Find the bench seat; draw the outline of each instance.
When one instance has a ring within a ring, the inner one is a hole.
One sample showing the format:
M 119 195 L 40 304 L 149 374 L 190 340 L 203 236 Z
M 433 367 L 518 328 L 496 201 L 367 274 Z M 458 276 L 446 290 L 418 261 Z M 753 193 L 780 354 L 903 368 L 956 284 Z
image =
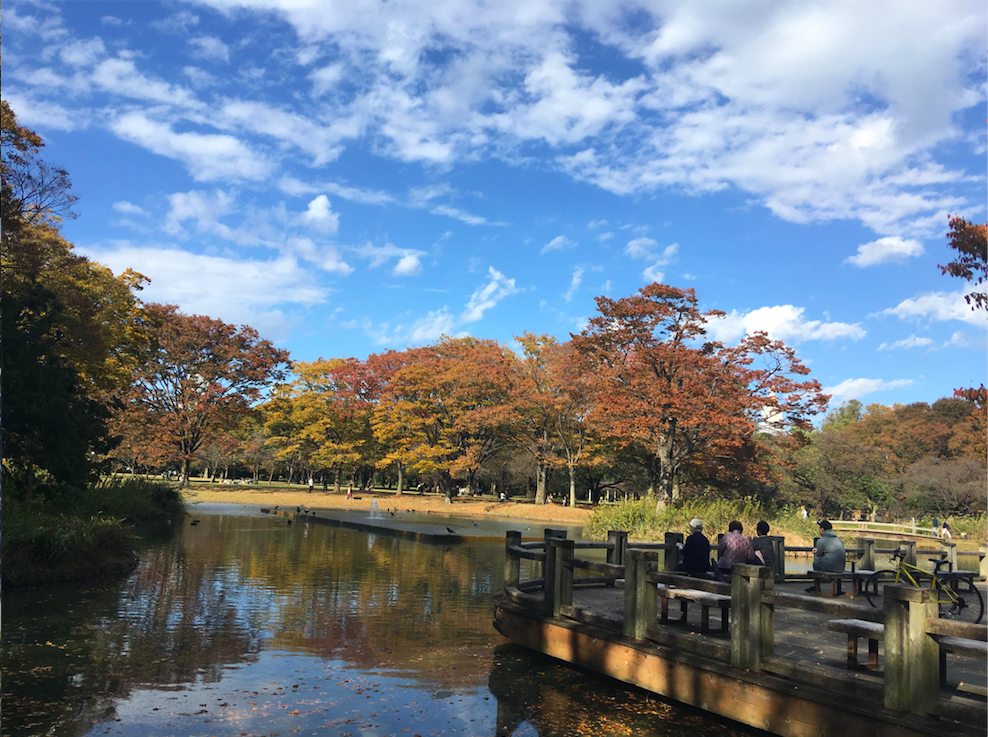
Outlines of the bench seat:
M 858 669 L 858 638 L 863 637 L 868 639 L 869 656 L 866 667 L 876 669 L 878 665 L 878 641 L 884 639 L 884 625 L 859 619 L 828 620 L 827 625 L 828 630 L 846 634 L 848 638 L 847 664 L 849 669 Z
M 678 600 L 680 604 L 680 622 L 686 622 L 688 602 L 692 601 L 699 604 L 701 608 L 701 618 L 700 627 L 701 633 L 707 633 L 709 629 L 709 612 L 711 608 L 720 608 L 721 625 L 720 632 L 727 633 L 729 624 L 728 613 L 730 608 L 731 596 L 692 589 L 685 589 L 666 586 L 657 586 L 657 593 L 661 600 L 661 621 L 666 624 L 669 620 L 668 606 L 669 600 Z
M 835 572 L 819 571 L 810 571 L 809 575 L 814 583 L 815 593 L 825 596 L 835 597 L 843 595 L 842 582 L 849 580 L 852 584 L 852 596 L 860 595 L 863 583 L 875 572 L 871 570 L 860 570 L 856 571 Z M 821 591 L 821 583 L 830 583 L 830 589 L 829 595 Z

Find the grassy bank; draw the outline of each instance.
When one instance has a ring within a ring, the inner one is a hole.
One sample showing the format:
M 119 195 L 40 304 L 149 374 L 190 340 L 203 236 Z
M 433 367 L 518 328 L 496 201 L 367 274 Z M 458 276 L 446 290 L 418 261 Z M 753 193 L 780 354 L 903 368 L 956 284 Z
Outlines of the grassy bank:
M 770 526 L 770 534 L 785 536 L 788 545 L 809 545 L 819 533 L 814 518 L 803 520 L 794 509 L 786 508 L 772 512 L 754 503 L 731 500 L 693 500 L 674 507 L 668 507 L 656 515 L 654 500 L 642 499 L 617 505 L 598 508 L 587 521 L 584 532 L 590 539 L 605 540 L 608 530 L 628 530 L 632 539 L 643 541 L 662 541 L 664 533 L 668 531 L 688 533 L 688 523 L 693 517 L 704 521 L 704 530 L 708 537 L 715 537 L 717 533 L 726 533 L 730 521 L 737 520 L 742 523 L 746 534 L 753 537 L 758 520 L 766 520 Z M 976 543 L 985 543 L 988 522 L 985 515 L 949 518 L 955 541 L 960 541 L 965 533 L 970 544 L 961 544 L 961 549 L 976 547 Z
M 773 514 L 754 503 L 730 500 L 693 500 L 674 507 L 667 507 L 660 513 L 655 513 L 655 500 L 646 498 L 617 505 L 598 508 L 587 522 L 583 533 L 590 539 L 605 540 L 608 530 L 628 530 L 632 539 L 642 541 L 662 541 L 666 531 L 689 533 L 688 524 L 693 517 L 703 520 L 705 533 L 710 536 L 727 531 L 729 522 L 737 520 L 742 523 L 747 534 L 754 535 L 757 522 L 765 519 L 771 527 L 770 534 L 785 536 L 789 545 L 808 545 L 818 533 L 814 520 L 802 520 L 795 511 L 787 510 Z
M 146 525 L 177 520 L 185 511 L 177 490 L 159 482 L 132 479 L 125 481 L 104 482 L 72 495 L 65 495 L 56 502 L 18 500 L 8 492 L 4 495 L 2 515 L 2 585 L 21 586 L 97 577 L 126 570 L 134 564 L 139 531 Z

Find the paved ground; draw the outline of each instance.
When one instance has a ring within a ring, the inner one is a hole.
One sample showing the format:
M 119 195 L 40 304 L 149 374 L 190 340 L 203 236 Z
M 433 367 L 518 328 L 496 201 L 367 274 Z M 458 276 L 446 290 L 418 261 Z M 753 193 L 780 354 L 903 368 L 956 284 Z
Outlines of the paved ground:
M 846 668 L 847 640 L 845 635 L 828 631 L 825 622 L 836 617 L 785 607 L 777 607 L 775 611 L 775 657 L 806 661 L 842 669 Z M 587 607 L 617 617 L 623 616 L 623 591 L 620 587 L 610 588 L 574 588 L 574 604 Z M 948 681 L 952 688 L 966 689 L 968 685 L 980 688 L 988 687 L 988 677 L 984 662 L 950 655 L 948 659 Z M 668 625 L 678 631 L 700 634 L 700 607 L 692 603 L 689 607 L 688 621 L 684 624 L 672 622 Z M 788 582 L 776 585 L 776 590 L 797 594 L 805 594 L 806 582 Z M 711 632 L 706 636 L 729 642 L 729 634 L 718 633 L 719 615 L 711 611 Z M 859 640 L 859 661 L 863 663 L 867 660 L 867 641 Z M 862 596 L 852 598 L 846 595 L 840 599 L 856 604 L 867 606 L 867 600 Z M 670 618 L 678 617 L 679 607 L 677 602 L 670 602 Z M 880 670 L 873 675 L 867 672 L 864 677 L 881 682 Z M 879 668 L 883 665 L 884 645 L 879 643 Z M 979 584 L 981 591 L 985 595 L 985 584 Z

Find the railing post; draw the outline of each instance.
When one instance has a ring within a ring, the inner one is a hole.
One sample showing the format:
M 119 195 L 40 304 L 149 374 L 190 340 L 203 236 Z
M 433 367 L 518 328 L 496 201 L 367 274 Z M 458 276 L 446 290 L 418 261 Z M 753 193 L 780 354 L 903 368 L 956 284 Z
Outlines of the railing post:
M 624 637 L 644 641 L 647 628 L 655 623 L 657 615 L 657 593 L 653 585 L 647 581 L 648 573 L 656 568 L 658 557 L 657 551 L 628 549 L 625 560 L 624 619 Z
M 607 541 L 612 547 L 607 550 L 607 562 L 616 565 L 623 565 L 627 545 L 628 531 L 612 530 L 608 532 L 608 537 Z
M 679 557 L 679 550 L 676 543 L 682 544 L 684 540 L 684 534 L 675 532 L 666 532 L 664 536 L 664 543 L 672 547 L 659 551 L 663 554 L 658 568 L 664 571 L 675 571 L 678 565 Z
M 885 624 L 884 640 L 885 644 L 885 706 L 890 709 L 921 714 L 928 714 L 939 696 L 939 648 L 937 642 L 926 632 L 926 619 L 938 616 L 935 590 L 904 585 L 885 585 L 884 590 Z
M 870 570 L 875 570 L 875 540 L 867 538 L 858 538 L 858 546 L 861 552 L 857 565 L 857 569 Z
M 511 551 L 511 547 L 521 545 L 522 536 L 520 531 L 509 531 L 506 533 L 505 556 L 504 583 L 505 588 L 510 586 L 517 587 L 520 581 L 520 558 Z
M 547 575 L 550 562 L 549 549 L 549 540 L 557 538 L 566 538 L 567 534 L 565 530 L 549 528 L 544 528 L 544 547 L 543 549 L 546 554 L 546 558 L 543 562 L 542 569 L 542 576 L 548 585 L 548 575 Z
M 900 541 L 900 547 L 904 550 L 905 556 L 905 562 L 916 567 L 917 564 L 916 541 Z
M 948 570 L 952 571 L 958 569 L 957 558 L 957 543 L 950 541 L 942 541 L 941 544 L 945 549 L 946 559 L 948 563 Z
M 772 542 L 775 559 L 775 569 L 774 573 L 776 582 L 785 582 L 785 538 L 782 536 L 769 536 Z
M 733 666 L 757 672 L 761 671 L 763 658 L 771 656 L 774 650 L 774 604 L 762 602 L 762 592 L 774 590 L 774 576 L 772 571 L 763 566 L 737 564 L 732 568 L 731 589 L 731 662 Z
M 552 581 L 546 581 L 546 593 L 551 592 L 551 596 L 546 596 L 547 612 L 554 617 L 559 616 L 561 607 L 572 604 L 573 580 L 573 571 L 571 562 L 574 555 L 575 541 L 562 538 L 552 538 L 547 540 L 547 560 L 550 555 L 554 560 Z

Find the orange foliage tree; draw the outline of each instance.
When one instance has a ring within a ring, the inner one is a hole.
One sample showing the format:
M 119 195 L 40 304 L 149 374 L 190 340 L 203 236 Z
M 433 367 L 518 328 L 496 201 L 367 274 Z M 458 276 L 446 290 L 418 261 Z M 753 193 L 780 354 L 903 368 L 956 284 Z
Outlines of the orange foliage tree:
M 734 348 L 706 340 L 706 321 L 724 314 L 718 311 L 700 312 L 694 292 L 656 283 L 642 288 L 637 295 L 618 300 L 597 297 L 599 316 L 591 319 L 587 329 L 573 339 L 573 345 L 583 358 L 596 399 L 591 417 L 604 435 L 618 443 L 640 443 L 647 451 L 658 508 L 677 497 L 679 479 L 693 466 L 710 466 L 742 457 L 763 417 L 771 417 L 773 428 L 809 428 L 809 418 L 826 407 L 827 399 L 816 380 L 800 380 L 808 373 L 791 348 L 760 333 L 747 336 Z
M 171 458 L 179 462 L 181 484 L 187 486 L 190 463 L 206 439 L 233 429 L 269 383 L 283 378 L 289 355 L 261 338 L 250 326 L 233 326 L 208 317 L 182 314 L 175 306 L 151 304 L 145 308 L 152 329 L 152 346 L 135 368 L 133 382 L 125 398 L 124 412 L 130 413 L 145 425 L 155 445 L 169 449 Z

